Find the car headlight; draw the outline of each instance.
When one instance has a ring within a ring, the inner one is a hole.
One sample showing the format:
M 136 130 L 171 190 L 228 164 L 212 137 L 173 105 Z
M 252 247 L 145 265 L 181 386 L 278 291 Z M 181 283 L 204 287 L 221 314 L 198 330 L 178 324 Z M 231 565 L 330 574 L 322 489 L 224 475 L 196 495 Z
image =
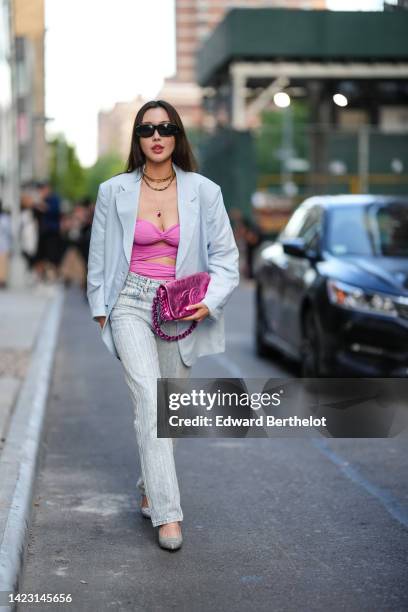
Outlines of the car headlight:
M 339 306 L 349 309 L 386 315 L 394 317 L 398 316 L 393 299 L 389 296 L 381 293 L 369 292 L 358 287 L 342 282 L 331 279 L 327 279 L 327 289 L 330 302 Z

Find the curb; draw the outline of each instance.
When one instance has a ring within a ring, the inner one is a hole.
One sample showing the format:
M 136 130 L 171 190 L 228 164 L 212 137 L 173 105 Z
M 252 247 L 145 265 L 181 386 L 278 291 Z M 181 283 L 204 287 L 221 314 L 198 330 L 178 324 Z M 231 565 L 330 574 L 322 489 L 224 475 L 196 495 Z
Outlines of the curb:
M 35 343 L 28 371 L 19 393 L 5 444 L 0 459 L 0 587 L 0 609 L 13 611 L 16 604 L 9 604 L 7 598 L 8 594 L 17 592 L 23 563 L 26 540 L 30 524 L 34 486 L 37 473 L 46 408 L 65 293 L 64 287 L 60 284 L 56 289 L 56 295 L 45 312 Z

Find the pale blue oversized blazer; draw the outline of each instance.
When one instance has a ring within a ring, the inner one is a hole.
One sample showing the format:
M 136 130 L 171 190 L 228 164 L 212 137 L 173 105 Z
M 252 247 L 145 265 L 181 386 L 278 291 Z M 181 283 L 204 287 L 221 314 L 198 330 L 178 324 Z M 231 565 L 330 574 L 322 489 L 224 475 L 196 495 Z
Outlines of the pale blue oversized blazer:
M 178 210 L 180 226 L 180 240 L 176 260 L 175 277 L 180 278 L 199 271 L 209 271 L 211 278 L 204 301 L 211 313 L 200 322 L 190 335 L 177 341 L 182 358 L 186 365 L 193 365 L 198 357 L 225 351 L 224 316 L 223 308 L 239 282 L 239 255 L 228 215 L 226 211 L 220 186 L 208 178 L 196 172 L 185 172 L 172 161 L 177 180 Z M 113 340 L 109 316 L 123 286 L 129 269 L 138 208 L 141 180 L 141 167 L 132 172 L 117 175 L 100 184 L 95 209 L 91 232 L 87 279 L 87 294 L 92 316 L 107 316 L 101 332 L 102 340 L 113 355 L 120 359 Z M 178 321 L 177 334 L 187 328 L 192 321 Z

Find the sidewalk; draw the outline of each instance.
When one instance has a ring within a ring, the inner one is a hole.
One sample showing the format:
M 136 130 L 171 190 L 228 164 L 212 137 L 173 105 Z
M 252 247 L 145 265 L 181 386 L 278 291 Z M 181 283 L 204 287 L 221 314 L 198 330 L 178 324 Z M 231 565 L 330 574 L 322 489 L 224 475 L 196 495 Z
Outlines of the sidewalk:
M 10 289 L 2 290 L 0 294 L 0 578 L 0 591 L 14 591 L 17 587 L 32 504 L 32 491 L 37 469 L 43 422 L 64 296 L 64 287 L 63 283 L 47 284 L 40 283 L 30 288 L 18 290 Z M 0 609 L 4 609 L 5 601 L 0 601 Z
M 7 432 L 18 392 L 26 376 L 36 338 L 37 338 L 41 323 L 50 301 L 56 294 L 57 287 L 53 285 L 39 285 L 31 290 L 3 290 L 0 294 L 0 432 L 0 456 L 6 440 Z

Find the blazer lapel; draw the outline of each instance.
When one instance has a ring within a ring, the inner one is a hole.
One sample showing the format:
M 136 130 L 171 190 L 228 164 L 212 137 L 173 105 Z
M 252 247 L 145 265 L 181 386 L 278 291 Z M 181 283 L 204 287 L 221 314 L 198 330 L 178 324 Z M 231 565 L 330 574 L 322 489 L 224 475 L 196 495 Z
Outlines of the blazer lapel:
M 176 172 L 177 186 L 178 211 L 180 226 L 180 238 L 176 260 L 176 278 L 181 277 L 181 267 L 187 255 L 194 229 L 199 217 L 199 199 L 192 182 L 192 174 L 184 171 L 172 162 L 174 171 Z M 123 229 L 123 248 L 128 264 L 130 263 L 136 221 L 138 214 L 142 169 L 138 168 L 134 172 L 124 174 L 120 185 L 120 189 L 115 196 L 116 209 Z
M 124 175 L 119 191 L 115 194 L 115 202 L 117 211 L 122 227 L 122 243 L 124 252 L 129 265 L 133 239 L 135 223 L 136 222 L 140 189 L 140 180 L 139 169 Z

